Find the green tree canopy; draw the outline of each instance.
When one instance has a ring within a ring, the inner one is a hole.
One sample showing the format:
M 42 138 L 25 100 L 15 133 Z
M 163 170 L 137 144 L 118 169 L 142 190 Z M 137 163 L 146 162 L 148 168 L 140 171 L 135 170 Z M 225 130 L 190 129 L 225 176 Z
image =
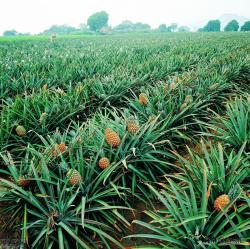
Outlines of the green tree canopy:
M 172 23 L 169 27 L 168 25 L 168 30 L 171 32 L 175 32 L 178 26 L 178 24 L 176 23 Z
M 190 32 L 190 28 L 186 26 L 181 26 L 178 28 L 178 32 Z
M 221 24 L 220 20 L 211 20 L 201 29 L 199 29 L 199 31 L 208 32 L 219 32 L 221 28 Z
M 11 36 L 15 36 L 20 35 L 18 34 L 20 33 L 15 30 L 6 30 L 5 32 L 4 30 L 3 36 L 7 36 L 5 37 Z
M 224 31 L 238 31 L 239 27 L 239 24 L 237 20 L 232 20 L 225 26 Z
M 49 34 L 53 33 L 62 34 L 69 34 L 73 33 L 77 31 L 77 29 L 71 26 L 67 25 L 52 25 L 50 28 L 44 31 L 43 30 L 43 34 Z
M 168 32 L 168 28 L 167 28 L 166 24 L 161 24 L 160 26 L 159 24 L 158 30 L 161 32 Z
M 124 21 L 115 27 L 114 28 L 115 31 L 125 32 L 129 32 L 134 31 L 134 25 L 131 21 L 127 20 Z
M 107 12 L 103 11 L 95 13 L 88 18 L 87 23 L 87 24 L 91 30 L 95 31 L 99 31 L 102 28 L 108 26 L 108 19 L 109 17 Z
M 241 31 L 250 31 L 250 21 L 246 21 L 242 27 L 241 26 Z

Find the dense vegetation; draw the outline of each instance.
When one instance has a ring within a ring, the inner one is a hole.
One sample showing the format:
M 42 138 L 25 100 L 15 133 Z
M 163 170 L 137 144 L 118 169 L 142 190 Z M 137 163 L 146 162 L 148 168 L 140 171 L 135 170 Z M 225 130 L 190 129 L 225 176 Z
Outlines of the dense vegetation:
M 0 202 L 5 204 L 1 211 L 2 216 L 11 215 L 10 224 L 20 229 L 22 242 L 33 248 L 99 248 L 121 248 L 125 245 L 137 243 L 143 248 L 177 248 L 231 248 L 248 248 L 250 236 L 250 186 L 249 182 L 250 160 L 250 37 L 249 33 L 197 34 L 155 34 L 111 36 L 49 40 L 4 41 L 0 43 L 0 128 L 0 196 Z M 135 213 L 138 203 L 144 203 L 146 217 Z

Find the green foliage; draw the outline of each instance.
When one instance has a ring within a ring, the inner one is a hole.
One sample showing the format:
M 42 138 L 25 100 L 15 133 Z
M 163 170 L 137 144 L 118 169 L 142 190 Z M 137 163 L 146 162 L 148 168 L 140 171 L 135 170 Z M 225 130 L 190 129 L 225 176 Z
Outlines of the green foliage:
M 242 25 L 241 30 L 242 31 L 250 31 L 250 21 L 247 21 Z
M 19 33 L 15 30 L 6 30 L 5 32 L 4 30 L 3 36 L 9 37 L 10 36 L 17 36 Z
M 201 29 L 200 30 L 200 31 L 207 32 L 219 32 L 221 28 L 221 24 L 220 20 L 211 20 Z
M 127 20 L 125 21 L 124 21 L 120 24 L 116 26 L 115 26 L 113 30 L 119 32 L 141 32 L 150 31 L 151 29 L 150 25 L 146 24 L 140 22 L 134 23 L 128 20 Z
M 59 34 L 71 34 L 76 32 L 77 30 L 77 29 L 68 25 L 52 25 L 50 28 L 42 32 L 44 33 L 41 34 L 50 34 L 54 33 Z
M 87 21 L 87 25 L 89 26 L 91 30 L 95 31 L 99 31 L 102 28 L 107 26 L 108 24 L 108 13 L 104 12 L 106 11 L 103 11 L 95 13 L 89 17 Z
M 239 27 L 239 24 L 237 20 L 232 20 L 225 26 L 224 31 L 238 31 Z

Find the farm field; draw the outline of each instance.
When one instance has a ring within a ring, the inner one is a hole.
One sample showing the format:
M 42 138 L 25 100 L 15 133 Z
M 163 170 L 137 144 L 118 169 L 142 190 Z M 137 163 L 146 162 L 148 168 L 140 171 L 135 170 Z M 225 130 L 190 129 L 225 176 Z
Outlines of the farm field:
M 235 33 L 144 34 L 124 35 L 59 37 L 53 43 L 46 37 L 25 38 L 17 40 L 0 38 L 0 225 L 2 231 L 12 229 L 16 231 L 15 236 L 25 248 L 94 249 L 138 248 L 145 249 L 249 248 L 250 242 L 250 44 L 250 32 Z

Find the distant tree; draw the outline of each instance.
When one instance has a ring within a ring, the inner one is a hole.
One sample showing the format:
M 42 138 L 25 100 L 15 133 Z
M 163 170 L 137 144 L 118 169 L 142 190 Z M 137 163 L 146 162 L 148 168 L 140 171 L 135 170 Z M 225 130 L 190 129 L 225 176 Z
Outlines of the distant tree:
M 161 24 L 160 26 L 159 24 L 158 30 L 161 32 L 168 32 L 168 28 L 167 28 L 166 24 Z
M 171 32 L 175 32 L 177 30 L 178 24 L 176 23 L 172 23 L 169 27 L 168 25 L 168 30 Z
M 221 23 L 220 20 L 210 20 L 202 29 L 201 31 L 208 32 L 219 32 L 221 27 Z
M 49 34 L 53 33 L 60 34 L 71 34 L 77 31 L 77 29 L 71 26 L 67 25 L 52 25 L 50 28 L 44 31 L 43 30 L 43 34 Z
M 135 31 L 147 31 L 151 30 L 151 28 L 149 24 L 141 23 L 142 22 L 138 22 L 134 24 L 134 27 Z
M 114 27 L 114 30 L 120 32 L 129 32 L 134 31 L 135 27 L 134 29 L 134 24 L 130 21 L 128 20 L 123 21 L 121 24 L 120 24 Z
M 99 31 L 101 28 L 109 26 L 108 25 L 108 19 L 109 17 L 107 12 L 103 11 L 95 13 L 89 17 L 87 21 L 87 25 L 89 26 L 92 31 Z
M 250 21 L 246 21 L 242 27 L 241 26 L 241 31 L 250 31 Z
M 9 37 L 12 36 L 16 36 L 20 34 L 15 30 L 6 30 L 5 32 L 4 30 L 3 36 Z
M 239 24 L 237 20 L 232 20 L 225 26 L 224 31 L 238 31 L 239 27 Z
M 181 26 L 178 28 L 178 32 L 190 32 L 190 28 L 186 26 Z

